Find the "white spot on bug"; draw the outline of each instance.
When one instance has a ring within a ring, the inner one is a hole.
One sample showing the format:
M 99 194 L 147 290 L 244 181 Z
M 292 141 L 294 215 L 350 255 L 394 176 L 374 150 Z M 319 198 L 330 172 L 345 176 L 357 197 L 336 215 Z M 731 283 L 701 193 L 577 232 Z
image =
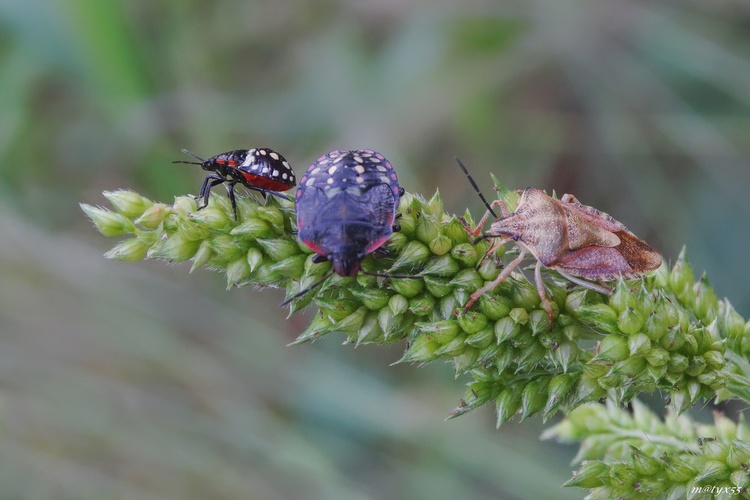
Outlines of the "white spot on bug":
M 274 169 L 271 175 L 273 177 L 278 177 L 279 175 L 279 171 L 275 169 Z
M 309 178 L 305 184 L 305 186 L 307 186 L 308 187 L 313 185 L 316 178 L 312 177 L 310 179 Z
M 275 152 L 270 152 L 270 154 L 271 158 L 275 160 L 279 160 L 279 155 Z
M 288 178 L 286 177 L 288 177 L 286 172 L 284 172 L 281 174 L 281 178 L 285 180 Z
M 254 159 L 253 155 L 249 153 L 246 157 L 243 162 L 240 166 L 243 167 L 247 167 L 254 163 Z
M 379 177 L 380 182 L 384 183 L 385 184 L 389 184 L 389 178 L 385 176 L 380 176 L 382 177 Z
M 328 178 L 326 183 L 330 185 L 334 183 L 334 179 L 332 178 Z
M 315 167 L 310 173 L 311 175 L 315 175 L 319 173 L 321 170 L 321 168 L 319 167 Z
M 361 176 L 357 176 L 355 180 L 358 184 L 360 184 L 364 182 L 364 178 Z
M 354 186 L 346 189 L 346 192 L 356 196 L 360 196 L 362 193 L 362 189 L 358 187 Z
M 374 162 L 375 163 L 379 163 L 382 161 L 379 158 L 375 157 L 373 159 L 372 157 L 370 161 Z
M 289 163 L 287 162 L 289 161 L 283 161 L 282 164 L 285 168 L 289 169 L 291 168 Z
M 259 152 L 261 155 L 265 155 L 267 154 L 267 150 L 263 149 L 260 149 Z
M 269 172 L 270 168 L 271 167 L 265 166 L 261 171 L 262 174 L 265 174 Z
M 381 172 L 386 172 L 387 170 L 387 168 L 385 166 L 381 165 L 377 165 L 376 169 Z
M 328 173 L 329 175 L 333 175 L 334 173 L 338 168 L 339 167 L 335 165 L 328 169 Z
M 357 173 L 362 174 L 364 173 L 365 169 L 362 165 L 358 165 L 354 167 L 354 169 Z
M 325 191 L 326 197 L 331 198 L 343 191 L 340 187 L 328 187 L 327 185 L 327 189 Z

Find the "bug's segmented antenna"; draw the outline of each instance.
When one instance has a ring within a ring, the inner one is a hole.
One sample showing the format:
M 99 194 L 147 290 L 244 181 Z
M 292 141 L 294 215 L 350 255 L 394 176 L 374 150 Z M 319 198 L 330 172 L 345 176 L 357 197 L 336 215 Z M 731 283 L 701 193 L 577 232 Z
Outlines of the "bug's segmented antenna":
M 490 213 L 497 219 L 499 219 L 497 215 L 493 210 L 479 189 L 477 185 L 472 177 L 460 159 L 456 156 L 457 157 L 453 157 L 461 169 L 468 179 L 470 183 Z
M 205 160 L 194 153 L 186 149 L 181 149 L 181 153 L 182 152 L 189 155 L 198 160 L 200 161 L 198 162 L 194 162 L 184 161 L 180 160 L 172 161 L 173 164 L 177 163 L 188 164 L 195 164 L 202 165 L 205 161 Z

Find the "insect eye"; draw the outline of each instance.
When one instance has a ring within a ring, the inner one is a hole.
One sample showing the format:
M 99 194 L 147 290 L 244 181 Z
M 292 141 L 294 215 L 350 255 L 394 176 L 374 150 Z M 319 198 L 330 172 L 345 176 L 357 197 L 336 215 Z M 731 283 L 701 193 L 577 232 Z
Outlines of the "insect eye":
M 514 241 L 518 241 L 521 237 L 522 236 L 518 233 L 514 233 L 512 236 L 512 238 Z

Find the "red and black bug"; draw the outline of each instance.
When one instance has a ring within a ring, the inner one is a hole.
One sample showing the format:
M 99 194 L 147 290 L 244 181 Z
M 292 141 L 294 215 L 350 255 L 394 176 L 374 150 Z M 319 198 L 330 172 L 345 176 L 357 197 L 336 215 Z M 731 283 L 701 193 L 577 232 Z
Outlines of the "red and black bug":
M 307 170 L 301 179 L 295 196 L 298 233 L 299 239 L 318 254 L 315 258 L 316 262 L 331 261 L 334 272 L 341 276 L 355 276 L 360 270 L 360 263 L 364 257 L 380 248 L 399 227 L 394 224 L 400 199 L 404 191 L 399 185 L 396 173 L 389 161 L 381 154 L 371 150 L 356 150 L 348 151 L 336 150 L 318 158 Z M 318 285 L 329 277 L 330 272 L 320 281 L 286 301 L 287 303 Z
M 286 195 L 280 194 L 279 191 L 286 191 L 296 185 L 296 177 L 290 165 L 282 155 L 269 148 L 254 148 L 249 150 L 241 149 L 225 152 L 206 159 L 200 157 L 185 148 L 181 151 L 193 157 L 199 162 L 179 161 L 172 162 L 201 165 L 202 169 L 213 173 L 206 176 L 198 196 L 204 203 L 197 210 L 204 209 L 207 205 L 211 189 L 219 184 L 227 183 L 227 190 L 233 209 L 236 221 L 237 211 L 234 190 L 235 184 L 239 183 L 249 189 L 261 192 L 264 197 L 268 194 L 288 199 Z

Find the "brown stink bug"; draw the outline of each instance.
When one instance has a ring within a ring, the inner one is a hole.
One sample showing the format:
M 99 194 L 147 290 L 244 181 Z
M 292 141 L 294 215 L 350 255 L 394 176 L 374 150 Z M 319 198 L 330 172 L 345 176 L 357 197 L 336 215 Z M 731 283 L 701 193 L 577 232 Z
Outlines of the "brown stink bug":
M 535 282 L 542 306 L 547 312 L 552 327 L 553 312 L 545 292 L 541 271 L 542 266 L 553 269 L 572 282 L 598 292 L 610 295 L 613 290 L 605 285 L 588 281 L 608 282 L 622 278 L 628 279 L 637 277 L 660 266 L 661 255 L 638 238 L 621 223 L 609 215 L 592 207 L 580 203 L 573 195 L 565 194 L 559 199 L 548 196 L 543 190 L 531 188 L 516 192 L 520 195 L 515 212 L 511 213 L 503 201 L 497 199 L 489 205 L 463 164 L 456 158 L 457 162 L 488 209 L 474 230 L 465 222 L 467 230 L 472 236 L 495 240 L 488 254 L 511 240 L 521 249 L 519 255 L 504 268 L 497 278 L 472 294 L 464 310 L 468 310 L 483 294 L 493 289 L 503 281 L 519 266 L 526 255 L 531 253 L 537 261 L 535 268 Z M 489 231 L 482 233 L 482 228 L 491 214 L 496 218 Z M 501 218 L 494 213 L 493 207 L 499 208 Z

